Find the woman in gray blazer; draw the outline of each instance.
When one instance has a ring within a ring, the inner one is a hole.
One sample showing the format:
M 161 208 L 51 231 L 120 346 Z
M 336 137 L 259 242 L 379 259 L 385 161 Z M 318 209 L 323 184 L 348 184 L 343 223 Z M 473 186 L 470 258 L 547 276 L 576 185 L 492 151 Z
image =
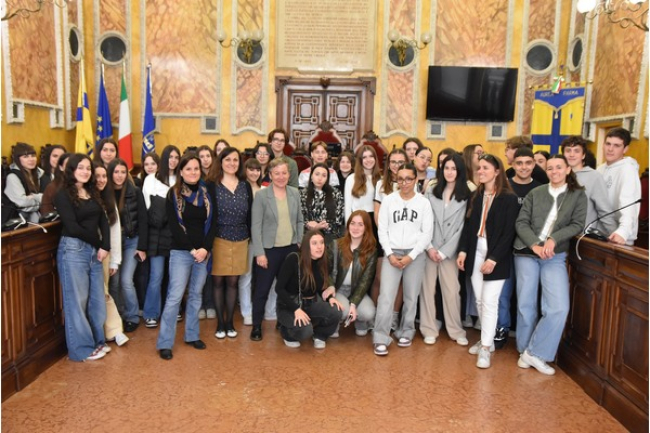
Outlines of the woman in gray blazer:
M 304 224 L 300 204 L 300 196 L 297 188 L 288 186 L 289 176 L 289 168 L 287 162 L 282 158 L 275 158 L 269 165 L 269 171 L 272 183 L 266 188 L 261 190 L 256 194 L 252 208 L 251 243 L 255 259 L 254 268 L 256 283 L 253 301 L 253 326 L 250 336 L 251 340 L 256 341 L 262 340 L 261 324 L 263 319 L 265 305 L 272 285 L 287 255 L 298 250 L 297 244 L 303 236 Z
M 460 286 L 458 278 L 458 269 L 455 262 L 459 241 L 464 224 L 467 201 L 471 193 L 467 184 L 466 170 L 462 157 L 458 154 L 452 154 L 443 160 L 441 168 L 436 173 L 437 181 L 435 185 L 427 190 L 425 196 L 431 203 L 434 216 L 434 227 L 432 240 L 427 250 L 427 257 L 420 300 L 420 328 L 425 344 L 435 344 L 439 334 L 439 327 L 436 317 L 435 295 L 437 278 L 440 278 L 445 324 L 449 337 L 460 345 L 469 345 L 461 320 L 461 309 Z

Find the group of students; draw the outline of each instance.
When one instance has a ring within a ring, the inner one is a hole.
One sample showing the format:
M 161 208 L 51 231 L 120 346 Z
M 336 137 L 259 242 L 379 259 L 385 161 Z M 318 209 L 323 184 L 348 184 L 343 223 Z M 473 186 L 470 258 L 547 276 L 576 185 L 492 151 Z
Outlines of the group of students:
M 512 168 L 506 171 L 499 157 L 483 153 L 481 145 L 468 145 L 460 154 L 450 147 L 439 152 L 435 171 L 430 167 L 433 153 L 414 137 L 388 154 L 382 174 L 374 148 L 366 145 L 340 155 L 333 169 L 327 165 L 327 146 L 321 142 L 311 144 L 312 166 L 299 174 L 294 160 L 283 153 L 287 135 L 282 129 L 273 130 L 245 162 L 241 153 L 221 140 L 215 153 L 208 145 L 182 152 L 172 145 L 143 157 L 143 175 L 132 179 L 113 139 L 102 140 L 95 150 L 93 162 L 86 154 L 65 154 L 63 148 L 49 149 L 47 171 L 37 168 L 34 149 L 25 143 L 14 146 L 12 172 L 7 178 L 5 194 L 31 218 L 38 220 L 37 208 L 53 204 L 63 223 L 57 259 L 64 301 L 66 339 L 70 360 L 96 360 L 110 352 L 107 339 L 123 345 L 139 324 L 139 302 L 134 283 L 136 268 L 148 269 L 142 314 L 146 328 L 160 327 L 156 347 L 162 359 L 172 359 L 175 335 L 186 290 L 184 342 L 199 350 L 206 347 L 199 334 L 200 318 L 217 318 L 216 338 L 237 338 L 233 320 L 238 299 L 244 325 L 252 325 L 251 340 L 262 340 L 262 322 L 271 310 L 286 346 L 295 348 L 310 337 L 318 350 L 326 347 L 327 339 L 338 337 L 340 326 L 354 325 L 358 337 L 372 331 L 374 354 L 384 356 L 395 338 L 399 347 L 410 347 L 416 334 L 416 315 L 425 344 L 435 344 L 442 327 L 436 309 L 436 285 L 441 289 L 444 325 L 450 338 L 463 346 L 470 345 L 463 327 L 461 297 L 465 285 L 469 300 L 465 309 L 480 320 L 481 339 L 469 349 L 479 368 L 489 368 L 496 343 L 507 338 L 510 322 L 510 300 L 516 286 L 518 366 L 553 375 L 554 369 L 546 363 L 555 358 L 569 306 L 569 281 L 565 262 L 570 240 L 598 218 L 641 196 L 634 160 L 624 156 L 630 142 L 629 131 L 616 127 L 605 138 L 605 164 L 596 171 L 588 167 L 589 152 L 582 137 L 570 137 L 561 144 L 563 153 L 545 158 L 545 170 L 535 163 L 531 139 L 516 136 L 506 142 L 506 157 Z M 634 208 L 596 221 L 613 243 L 632 243 L 635 237 Z M 541 282 L 541 309 L 537 304 Z M 41 179 L 50 178 L 41 189 Z

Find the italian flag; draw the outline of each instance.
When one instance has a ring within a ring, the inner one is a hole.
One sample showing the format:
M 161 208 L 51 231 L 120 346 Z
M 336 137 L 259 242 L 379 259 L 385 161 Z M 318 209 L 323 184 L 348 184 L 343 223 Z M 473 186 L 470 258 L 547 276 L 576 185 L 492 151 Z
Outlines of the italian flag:
M 130 119 L 130 114 L 128 98 L 125 80 L 123 73 L 121 84 L 121 96 L 119 120 L 119 140 L 118 144 L 119 148 L 119 155 L 127 164 L 130 170 L 133 166 L 132 153 L 132 137 Z

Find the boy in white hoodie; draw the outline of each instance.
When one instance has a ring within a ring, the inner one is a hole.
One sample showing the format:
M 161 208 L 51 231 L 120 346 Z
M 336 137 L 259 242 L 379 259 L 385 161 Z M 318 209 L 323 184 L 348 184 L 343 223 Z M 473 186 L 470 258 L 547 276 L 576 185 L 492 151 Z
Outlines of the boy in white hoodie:
M 623 128 L 614 128 L 606 133 L 604 145 L 604 155 L 606 163 L 598 167 L 597 171 L 603 175 L 613 207 L 617 209 L 632 203 L 641 198 L 641 185 L 638 171 L 639 166 L 636 160 L 630 157 L 624 157 L 632 140 L 629 131 Z M 638 227 L 638 219 L 640 203 L 621 210 L 617 228 L 609 237 L 610 241 L 617 244 L 633 245 L 637 237 Z

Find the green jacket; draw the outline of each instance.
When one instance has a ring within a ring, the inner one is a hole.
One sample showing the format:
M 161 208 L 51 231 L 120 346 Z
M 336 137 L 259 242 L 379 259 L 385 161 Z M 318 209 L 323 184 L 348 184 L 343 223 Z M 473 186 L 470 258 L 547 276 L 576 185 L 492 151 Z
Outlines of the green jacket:
M 539 237 L 554 201 L 549 192 L 549 185 L 543 185 L 534 189 L 526 196 L 515 225 L 517 234 L 514 246 L 515 250 L 532 247 L 543 242 Z M 568 251 L 571 238 L 579 234 L 584 229 L 587 210 L 587 199 L 584 189 L 570 191 L 568 190 L 558 196 L 557 201 L 559 209 L 555 223 L 552 228 L 550 236 L 556 243 L 555 254 Z
M 349 302 L 358 306 L 364 296 L 368 291 L 375 277 L 377 262 L 377 251 L 374 251 L 367 260 L 365 268 L 361 266 L 358 249 L 353 251 L 353 256 L 351 282 L 351 294 L 349 298 Z M 342 254 L 335 241 L 336 248 L 335 254 L 336 258 L 334 263 L 332 275 L 335 282 L 335 288 L 338 290 L 341 286 L 348 272 L 348 268 L 343 268 L 342 263 Z

